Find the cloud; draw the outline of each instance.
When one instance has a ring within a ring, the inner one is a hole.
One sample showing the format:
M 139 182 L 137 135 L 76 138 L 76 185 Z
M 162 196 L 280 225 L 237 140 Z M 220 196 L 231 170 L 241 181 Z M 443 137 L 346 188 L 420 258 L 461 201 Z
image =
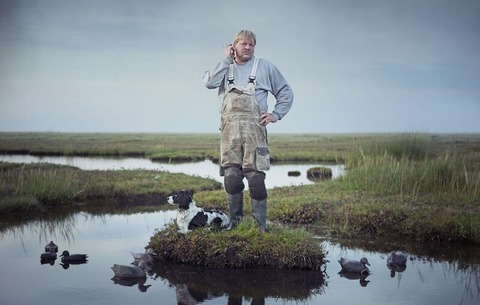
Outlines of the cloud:
M 278 66 L 292 86 L 296 97 L 291 112 L 281 121 L 268 128 L 273 132 L 362 132 L 389 131 L 480 132 L 480 125 L 474 123 L 480 115 L 480 42 L 478 38 L 480 31 L 480 3 L 476 1 L 451 2 L 447 1 L 300 1 L 293 4 L 289 1 L 245 1 L 242 6 L 226 1 L 44 1 L 32 3 L 20 0 L 0 2 L 0 130 L 195 132 L 217 132 L 219 116 L 215 90 L 206 90 L 201 80 L 204 71 L 213 67 L 223 56 L 222 45 L 232 40 L 239 29 L 247 28 L 254 30 L 258 38 L 256 55 L 268 59 Z M 270 108 L 275 103 L 271 97 Z

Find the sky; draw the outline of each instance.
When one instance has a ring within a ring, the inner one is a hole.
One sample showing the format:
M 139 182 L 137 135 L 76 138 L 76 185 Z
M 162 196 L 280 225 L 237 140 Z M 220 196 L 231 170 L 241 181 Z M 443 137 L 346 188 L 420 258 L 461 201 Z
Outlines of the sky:
M 246 0 L 240 1 L 190 0 L 0 0 L 0 131 L 104 132 L 218 133 L 220 104 L 216 90 L 205 89 L 202 79 L 204 72 L 213 68 L 223 57 L 223 45 L 231 42 L 241 29 L 251 29 L 257 36 L 256 56 L 267 59 L 277 66 L 292 87 L 295 97 L 291 111 L 280 121 L 268 126 L 269 133 L 354 133 L 375 132 L 480 133 L 480 0 Z M 273 110 L 275 98 L 269 97 L 269 111 Z

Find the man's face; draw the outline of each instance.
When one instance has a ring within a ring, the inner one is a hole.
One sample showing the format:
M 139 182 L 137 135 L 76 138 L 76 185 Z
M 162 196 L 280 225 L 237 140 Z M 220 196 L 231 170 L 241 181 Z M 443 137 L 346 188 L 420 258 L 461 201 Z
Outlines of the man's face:
M 242 63 L 246 63 L 248 61 L 253 57 L 254 53 L 255 46 L 251 40 L 239 40 L 237 44 L 234 46 L 235 54 L 235 58 L 236 62 L 242 64 Z

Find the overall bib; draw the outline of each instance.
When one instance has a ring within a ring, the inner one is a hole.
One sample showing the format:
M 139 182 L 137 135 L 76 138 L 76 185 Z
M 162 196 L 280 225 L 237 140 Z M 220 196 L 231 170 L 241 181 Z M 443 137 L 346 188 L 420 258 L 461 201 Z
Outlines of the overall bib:
M 256 58 L 247 84 L 243 86 L 234 84 L 234 79 L 233 74 L 234 64 L 230 65 L 229 70 L 228 83 L 222 105 L 221 120 L 221 130 L 222 134 L 221 147 L 221 167 L 225 168 L 231 165 L 240 165 L 242 169 L 246 170 L 267 171 L 270 167 L 269 151 L 267 141 L 267 132 L 265 126 L 260 125 L 260 111 L 255 93 L 255 76 L 258 63 L 258 59 Z

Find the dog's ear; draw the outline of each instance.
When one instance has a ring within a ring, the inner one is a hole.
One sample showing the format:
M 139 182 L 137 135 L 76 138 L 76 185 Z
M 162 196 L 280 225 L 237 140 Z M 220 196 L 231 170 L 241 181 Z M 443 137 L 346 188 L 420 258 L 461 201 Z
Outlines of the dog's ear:
M 193 190 L 187 189 L 185 190 L 186 194 L 188 194 L 193 200 L 193 194 L 194 194 Z

